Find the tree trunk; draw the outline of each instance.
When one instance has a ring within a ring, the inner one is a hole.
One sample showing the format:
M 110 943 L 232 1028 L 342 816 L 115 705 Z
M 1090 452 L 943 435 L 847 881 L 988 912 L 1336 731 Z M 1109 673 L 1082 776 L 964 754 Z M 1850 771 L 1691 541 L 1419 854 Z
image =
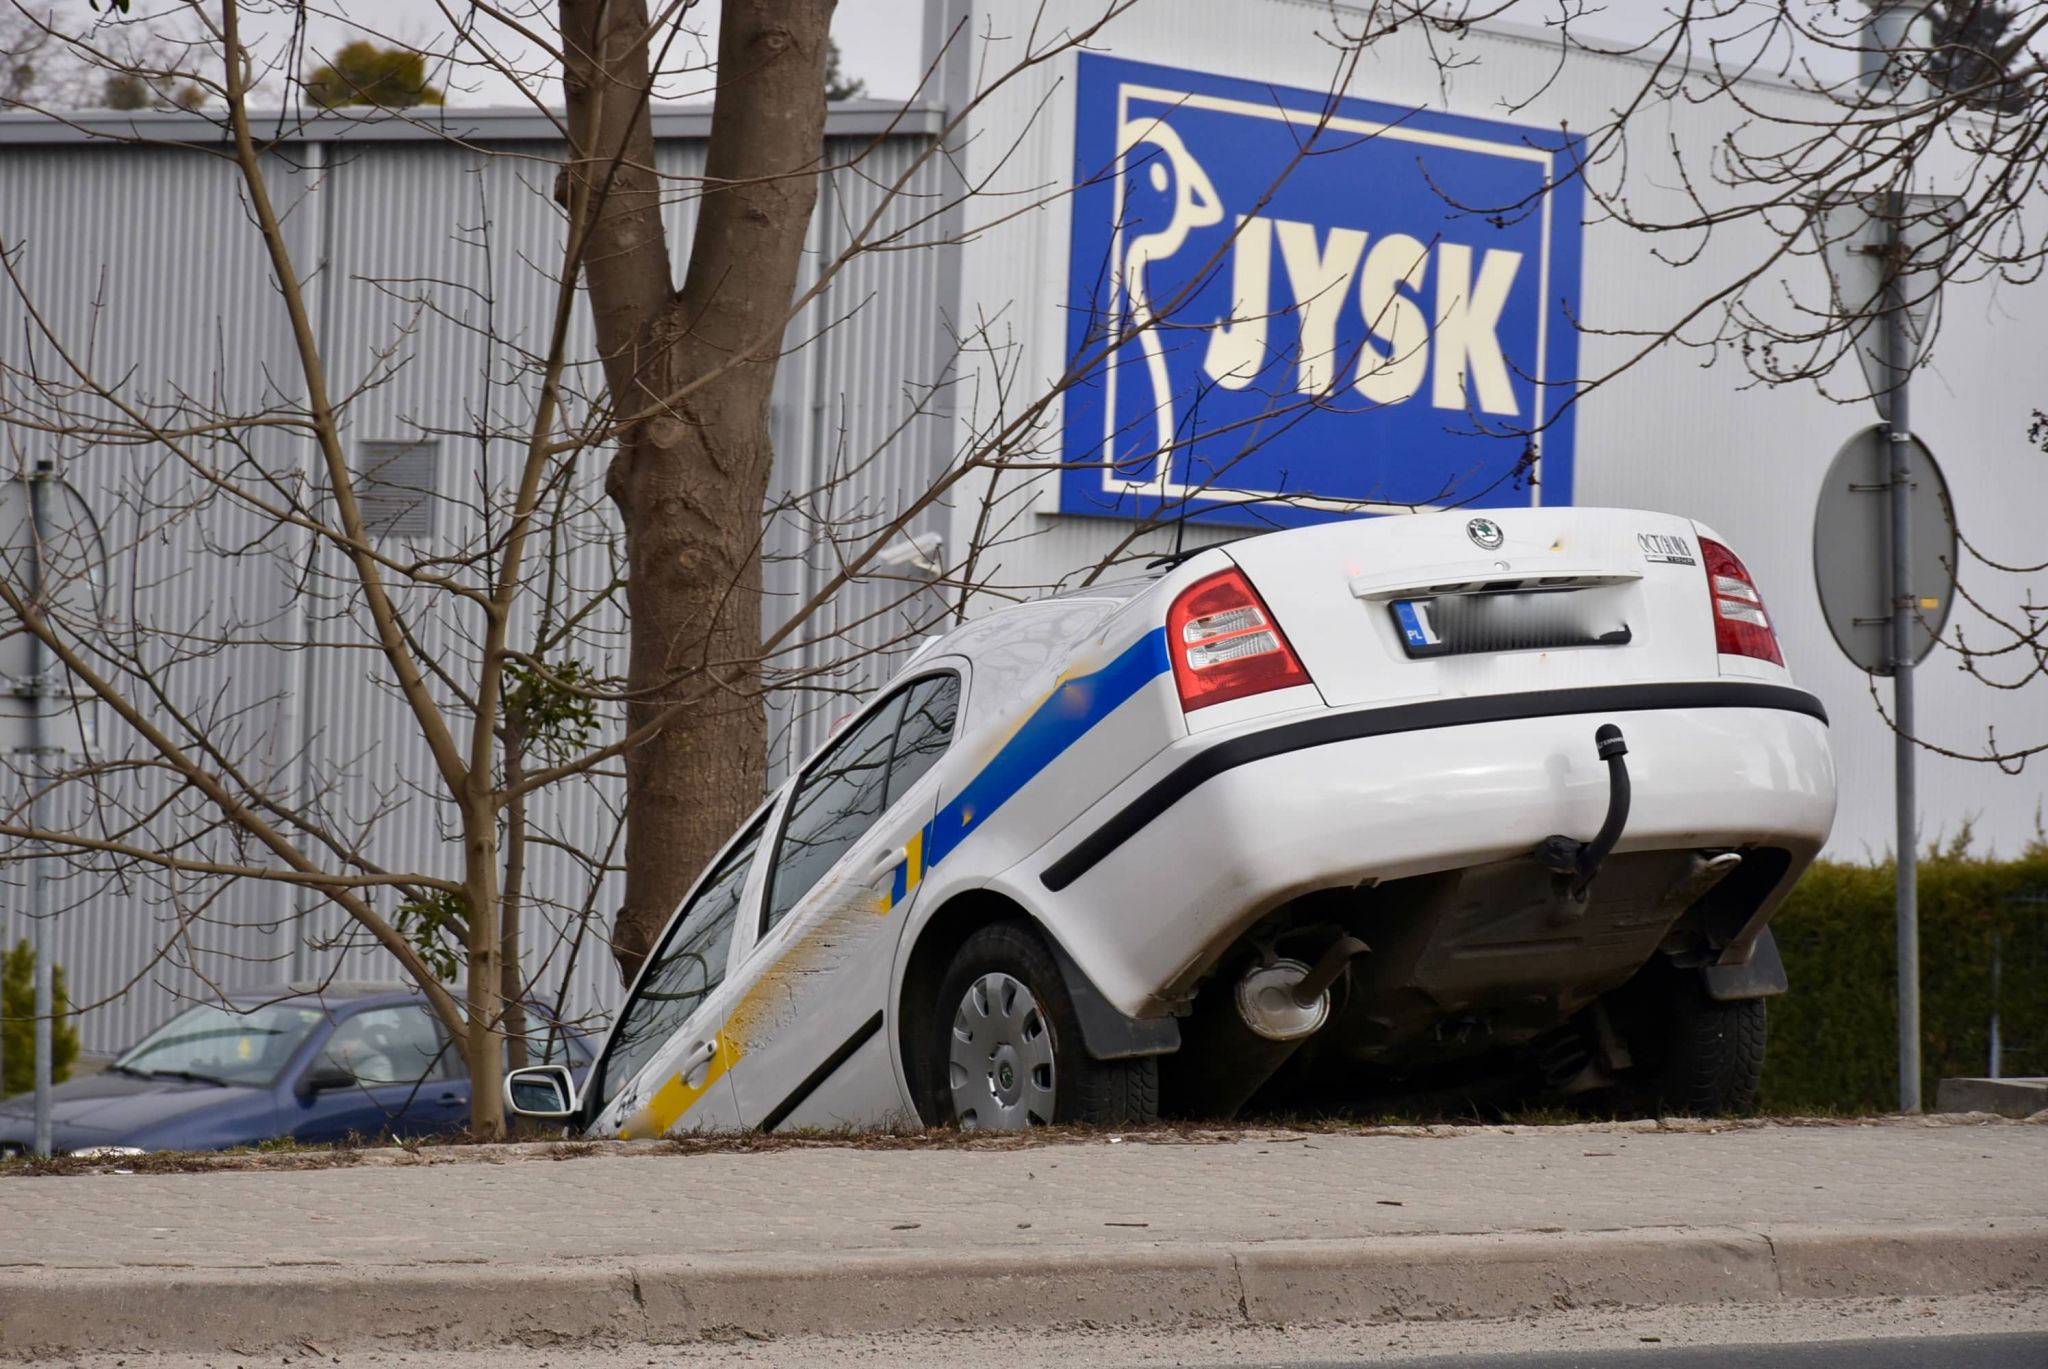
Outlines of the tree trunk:
M 673 290 L 646 108 L 649 36 L 642 0 L 561 0 L 568 116 L 574 151 L 566 186 L 573 219 L 590 225 L 583 268 L 615 413 L 631 419 L 607 478 L 625 527 L 630 579 L 629 729 L 668 719 L 660 731 L 627 755 L 626 889 L 614 930 L 614 954 L 629 981 L 696 874 L 759 799 L 766 765 L 761 682 L 760 535 L 773 457 L 768 418 L 778 352 L 816 194 L 823 146 L 825 65 L 833 0 L 724 0 L 718 57 L 718 84 L 699 219 L 683 289 Z
M 464 897 L 468 905 L 467 978 L 466 982 L 467 1036 L 462 1049 L 472 1084 L 470 1132 L 479 1140 L 502 1140 L 506 1127 L 503 1093 L 504 1064 L 499 1021 L 501 983 L 497 814 L 486 784 L 482 793 L 465 794 L 462 807 L 465 862 Z
M 523 1068 L 530 1064 L 522 937 L 523 890 L 526 847 L 526 798 L 522 795 L 511 800 L 507 807 L 505 826 L 504 882 L 500 930 L 502 1015 L 507 1070 Z M 504 731 L 504 782 L 506 790 L 516 790 L 523 778 L 524 728 L 517 717 L 508 717 Z

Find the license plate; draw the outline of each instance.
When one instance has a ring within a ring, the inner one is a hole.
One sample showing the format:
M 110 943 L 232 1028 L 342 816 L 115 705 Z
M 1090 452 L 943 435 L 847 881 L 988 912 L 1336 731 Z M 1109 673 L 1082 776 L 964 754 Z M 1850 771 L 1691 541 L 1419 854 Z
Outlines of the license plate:
M 1630 644 L 1632 632 L 1610 603 L 1603 605 L 1601 596 L 1579 591 L 1524 591 L 1439 596 L 1391 601 L 1391 610 L 1407 656 L 1413 658 Z
M 1450 649 L 1443 639 L 1431 617 L 1430 610 L 1435 600 L 1395 600 L 1392 607 L 1407 655 L 1411 658 L 1447 654 Z

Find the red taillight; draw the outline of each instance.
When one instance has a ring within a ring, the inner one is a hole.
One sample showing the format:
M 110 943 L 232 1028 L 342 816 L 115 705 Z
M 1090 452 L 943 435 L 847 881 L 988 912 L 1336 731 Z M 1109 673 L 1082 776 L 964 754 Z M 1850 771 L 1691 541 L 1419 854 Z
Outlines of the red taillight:
M 1239 569 L 1230 568 L 1195 583 L 1177 598 L 1168 615 L 1168 646 L 1183 707 L 1188 710 L 1312 681 L 1260 597 Z
M 1714 614 L 1718 652 L 1760 659 L 1782 666 L 1782 654 L 1755 583 L 1739 558 L 1725 546 L 1706 538 L 1699 539 Z

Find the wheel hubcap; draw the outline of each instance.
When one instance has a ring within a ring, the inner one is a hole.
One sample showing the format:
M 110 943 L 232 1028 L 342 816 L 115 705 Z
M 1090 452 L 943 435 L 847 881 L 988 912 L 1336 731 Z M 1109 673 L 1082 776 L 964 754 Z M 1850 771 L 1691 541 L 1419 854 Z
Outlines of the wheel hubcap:
M 1053 1041 L 1045 1016 L 1026 984 L 1000 971 L 988 973 L 970 984 L 956 1011 L 949 1046 L 949 1082 L 955 1117 L 965 1129 L 1013 1129 L 1049 1124 L 1054 1118 L 1055 1088 Z

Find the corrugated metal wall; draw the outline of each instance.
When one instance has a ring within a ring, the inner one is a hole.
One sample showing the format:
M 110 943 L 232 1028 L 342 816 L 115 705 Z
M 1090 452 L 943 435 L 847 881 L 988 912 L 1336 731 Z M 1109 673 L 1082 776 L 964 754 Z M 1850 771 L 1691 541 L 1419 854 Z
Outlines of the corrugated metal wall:
M 432 539 L 389 539 L 380 549 L 400 563 L 485 539 L 519 461 L 555 300 L 564 229 L 552 192 L 560 154 L 537 119 L 473 116 L 459 143 L 373 126 L 283 145 L 266 163 L 353 455 L 357 441 L 438 440 L 441 476 Z M 156 706 L 204 711 L 257 787 L 310 814 L 379 868 L 456 876 L 451 815 L 433 796 L 431 758 L 387 670 L 361 644 L 365 617 L 337 551 L 204 490 L 205 480 L 163 450 L 40 437 L 17 421 L 5 429 L 10 464 L 54 446 L 107 525 L 115 579 L 112 651 L 136 650 L 167 686 Z M 204 148 L 98 146 L 9 119 L 0 120 L 0 238 L 49 329 L 133 405 L 284 412 L 305 404 L 290 331 L 233 167 Z M 946 367 L 932 252 L 856 254 L 790 328 L 773 404 L 777 462 L 767 543 L 771 626 L 812 598 L 840 565 L 836 553 L 930 485 L 943 456 L 940 427 L 915 415 Z M 161 875 L 123 886 L 80 875 L 59 890 L 54 946 L 70 975 L 88 1051 L 116 1050 L 205 986 L 323 975 L 389 977 L 391 961 L 325 899 L 282 883 Z M 529 965 L 546 999 L 565 989 L 571 1014 L 604 1013 L 619 995 L 605 934 L 619 891 L 599 867 L 615 860 L 619 784 L 601 778 L 551 789 L 531 807 Z M 813 747 L 852 691 L 889 669 L 889 645 L 941 606 L 913 580 L 860 581 L 844 589 L 777 664 L 801 682 L 772 701 L 776 771 Z M 920 168 L 933 120 L 921 113 L 889 137 L 858 110 L 834 112 L 803 290 L 879 209 L 884 232 L 926 212 L 937 174 Z M 585 453 L 570 485 L 565 550 L 555 561 L 558 612 L 614 583 L 619 553 L 599 453 Z M 195 461 L 318 502 L 329 484 L 312 442 L 284 427 L 253 426 L 189 443 Z M 391 576 L 423 658 L 472 663 L 481 625 L 467 604 Z M 667 216 L 682 272 L 708 123 L 699 112 L 658 118 L 659 166 L 677 190 Z M 61 376 L 63 363 L 10 291 L 0 298 L 10 407 L 37 404 L 27 372 Z M 195 856 L 252 859 L 187 799 L 137 825 L 134 839 Z M 608 602 L 556 653 L 604 676 L 625 671 L 621 614 Z M 579 303 L 569 341 L 571 425 L 586 417 L 601 388 L 587 314 Z M 25 934 L 20 865 L 0 890 L 0 938 Z M 114 718 L 95 717 L 101 760 L 147 754 Z M 143 132 L 204 138 L 189 119 L 144 116 Z M 166 787 L 146 771 L 115 780 L 133 802 Z M 74 816 L 90 823 L 113 810 L 80 793 Z M 459 727 L 468 717 L 445 685 L 432 688 Z M 530 640 L 536 617 L 524 610 L 510 640 Z M 907 195 L 886 205 L 888 187 L 907 176 Z

